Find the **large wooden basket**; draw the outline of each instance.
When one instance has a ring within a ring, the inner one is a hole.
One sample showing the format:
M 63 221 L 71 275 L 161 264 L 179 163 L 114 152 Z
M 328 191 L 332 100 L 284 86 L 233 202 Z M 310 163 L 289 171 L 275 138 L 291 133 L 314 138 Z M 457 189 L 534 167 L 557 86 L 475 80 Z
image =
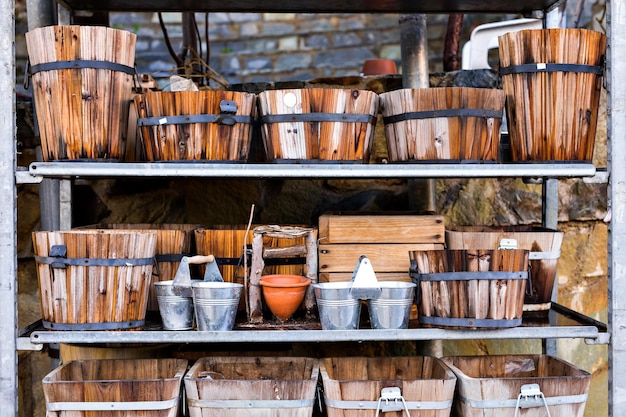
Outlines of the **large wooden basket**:
M 379 415 L 377 411 L 378 407 L 386 405 L 383 401 L 379 403 L 383 389 L 395 389 L 401 395 L 408 410 L 408 414 L 399 398 L 395 404 L 398 408 L 380 413 L 386 417 L 448 417 L 451 411 L 456 381 L 455 375 L 437 358 L 425 356 L 407 356 L 405 357 L 337 357 L 325 358 L 320 361 L 320 371 L 322 378 L 324 399 L 327 417 L 374 417 Z
M 510 249 L 508 250 L 451 250 L 413 251 L 408 254 L 411 260 L 411 276 L 419 289 L 418 307 L 420 324 L 426 327 L 478 328 L 499 328 L 514 327 L 521 324 L 522 318 L 525 288 L 528 275 L 528 250 Z
M 136 35 L 130 32 L 105 27 L 68 25 L 70 26 L 49 26 L 31 30 L 26 35 L 37 120 L 40 131 L 43 160 L 109 159 L 123 160 L 125 155 L 129 105 L 133 92 L 133 83 Z
M 606 36 L 599 32 L 582 29 L 542 29 L 511 32 L 499 37 L 500 70 L 507 101 L 507 116 L 510 139 L 512 161 L 591 161 L 593 157 L 606 45 Z
M 318 360 L 313 358 L 293 357 L 233 357 L 208 357 L 198 359 L 184 378 L 186 394 L 190 417 L 310 417 L 313 410 L 319 371 Z
M 157 236 L 155 231 L 93 229 L 89 230 L 49 231 L 33 232 L 33 240 L 41 300 L 42 316 L 44 327 L 59 330 L 104 330 L 140 328 L 144 325 L 149 291 L 152 276 Z
M 180 392 L 183 376 L 187 367 L 187 360 L 181 359 L 100 359 L 71 361 L 54 370 L 42 380 L 48 417 L 177 417 L 181 409 Z
M 308 161 L 323 161 L 367 163 L 369 159 L 378 112 L 378 95 L 372 91 L 324 88 L 269 90 L 259 93 L 259 111 L 262 123 L 262 134 L 266 155 L 269 160 L 281 162 Z
M 505 98 L 503 90 L 465 87 L 443 87 L 439 88 L 403 89 L 385 93 L 380 95 L 389 161 L 394 162 L 419 161 L 496 161 L 498 157 L 501 121 L 503 115 Z
M 140 128 L 145 156 L 150 161 L 202 160 L 247 162 L 252 136 L 252 123 L 256 108 L 256 95 L 249 93 L 226 91 L 204 90 L 200 91 L 150 92 L 134 97 L 138 115 L 138 124 Z
M 484 417 L 488 416 L 507 417 L 521 416 L 528 417 L 547 417 L 546 406 L 540 396 L 521 397 L 525 385 L 536 385 L 535 389 L 543 394 L 551 417 L 583 417 L 591 377 L 589 373 L 559 359 L 545 355 L 488 355 L 486 356 L 462 356 L 441 358 L 458 377 L 454 411 L 456 417 Z M 516 408 L 519 404 L 520 408 L 516 415 Z

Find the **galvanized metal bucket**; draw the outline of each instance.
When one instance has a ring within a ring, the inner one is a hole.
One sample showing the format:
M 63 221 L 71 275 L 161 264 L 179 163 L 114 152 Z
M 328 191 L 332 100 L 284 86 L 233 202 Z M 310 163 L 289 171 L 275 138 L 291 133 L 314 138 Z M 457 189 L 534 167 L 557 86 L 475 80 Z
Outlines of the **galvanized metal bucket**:
M 352 282 L 333 282 L 329 283 L 320 283 L 312 284 L 317 302 L 320 320 L 323 330 L 345 330 L 358 329 L 361 307 L 361 300 L 352 297 L 350 292 L 352 287 Z
M 197 327 L 199 331 L 231 331 L 234 325 L 243 286 L 242 284 L 225 282 L 209 282 L 201 281 L 192 283 L 193 300 Z
M 194 319 L 194 313 L 193 298 L 184 295 L 177 295 L 174 290 L 173 284 L 174 280 L 167 280 L 165 281 L 155 282 L 154 285 L 156 292 L 157 300 L 164 330 L 189 330 L 193 329 Z
M 368 307 L 371 326 L 374 329 L 404 329 L 408 328 L 411 308 L 414 302 L 416 285 L 415 283 L 396 281 L 379 282 L 382 291 L 379 297 L 374 299 L 368 299 Z

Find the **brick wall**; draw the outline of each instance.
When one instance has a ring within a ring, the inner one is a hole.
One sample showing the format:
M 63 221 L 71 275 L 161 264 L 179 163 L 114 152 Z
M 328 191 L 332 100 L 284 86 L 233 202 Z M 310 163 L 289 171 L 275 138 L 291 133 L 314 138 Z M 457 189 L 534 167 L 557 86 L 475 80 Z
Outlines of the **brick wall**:
M 210 56 L 209 65 L 232 83 L 272 81 L 286 81 L 349 75 L 358 75 L 364 60 L 377 57 L 391 59 L 399 65 L 401 61 L 399 19 L 398 14 L 355 14 L 239 13 L 211 13 L 208 17 Z M 167 50 L 156 13 L 111 14 L 110 21 L 112 26 L 136 32 L 138 36 L 136 57 L 139 70 L 161 76 L 173 71 L 175 65 Z M 442 71 L 443 45 L 447 22 L 447 15 L 428 15 L 428 40 L 431 71 Z M 172 46 L 178 52 L 182 44 L 181 13 L 165 13 L 163 17 Z M 467 39 L 472 28 L 479 23 L 503 19 L 502 15 L 465 15 L 463 38 Z M 197 12 L 198 31 L 204 40 L 206 14 Z M 206 42 L 202 42 L 202 52 L 206 55 Z

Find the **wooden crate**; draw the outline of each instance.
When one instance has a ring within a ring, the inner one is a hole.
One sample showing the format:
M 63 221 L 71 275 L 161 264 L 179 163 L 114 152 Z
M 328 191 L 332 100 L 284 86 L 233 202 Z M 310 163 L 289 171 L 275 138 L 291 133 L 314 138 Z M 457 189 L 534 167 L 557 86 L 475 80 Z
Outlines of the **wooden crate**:
M 391 214 L 332 213 L 320 216 L 319 221 L 318 267 L 320 282 L 349 281 L 361 254 L 369 258 L 379 280 L 391 280 L 410 281 L 409 271 L 410 265 L 409 252 L 416 250 L 428 250 L 443 249 L 445 230 L 443 216 L 433 215 Z
M 190 417 L 310 417 L 314 406 L 319 369 L 318 360 L 313 358 L 290 357 L 215 356 L 198 359 L 184 378 L 187 402 Z
M 320 242 L 324 244 L 352 243 L 444 243 L 445 228 L 444 223 L 444 217 L 439 215 L 386 214 L 332 213 L 319 216 L 319 234 Z
M 551 417 L 583 417 L 591 375 L 587 372 L 559 359 L 545 355 L 489 355 L 487 356 L 470 356 L 446 357 L 442 359 L 452 370 L 458 378 L 454 409 L 456 417 L 514 417 L 518 397 L 522 386 L 528 384 L 537 384 L 546 399 Z M 521 410 L 521 417 L 543 417 L 547 415 L 543 401 L 530 401 L 523 404 L 531 407 Z
M 187 360 L 181 359 L 103 359 L 71 361 L 55 369 L 42 380 L 48 417 L 176 417 L 179 413 L 181 383 L 188 364 Z
M 408 356 L 406 357 L 337 357 L 325 358 L 320 361 L 320 372 L 322 376 L 324 399 L 327 417 L 373 417 L 377 415 L 378 400 L 381 396 L 381 389 L 392 387 L 399 388 L 411 417 L 449 417 L 452 406 L 456 381 L 455 375 L 437 358 L 425 356 Z M 402 407 L 399 411 L 384 411 L 384 417 L 407 417 Z

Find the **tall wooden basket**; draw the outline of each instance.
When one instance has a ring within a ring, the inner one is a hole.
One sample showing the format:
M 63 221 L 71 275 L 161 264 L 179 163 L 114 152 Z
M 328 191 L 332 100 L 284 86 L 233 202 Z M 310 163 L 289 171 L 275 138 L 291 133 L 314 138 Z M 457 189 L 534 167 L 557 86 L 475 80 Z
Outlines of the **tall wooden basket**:
M 140 128 L 145 156 L 150 161 L 201 160 L 230 161 L 247 161 L 252 137 L 252 117 L 256 110 L 256 95 L 249 93 L 226 91 L 203 90 L 199 91 L 149 92 L 134 97 L 138 115 L 138 124 Z
M 33 232 L 33 239 L 41 299 L 42 316 L 44 327 L 57 330 L 113 330 L 141 328 L 144 324 L 158 233 L 151 231 L 98 229 L 94 230 L 47 231 Z
M 511 32 L 499 37 L 500 70 L 507 101 L 507 115 L 511 147 L 511 160 L 516 161 L 591 161 L 593 157 L 606 45 L 606 36 L 599 32 L 582 29 L 546 29 Z
M 378 95 L 372 91 L 324 88 L 269 90 L 259 94 L 259 102 L 263 140 L 267 158 L 273 161 L 285 162 L 302 160 L 311 161 L 325 161 L 361 163 L 367 163 L 369 159 L 378 111 Z
M 103 27 L 70 25 L 42 27 L 29 31 L 26 36 L 35 105 L 44 161 L 86 159 L 106 159 L 123 160 L 125 153 L 129 103 L 132 97 L 136 35 L 130 32 Z
M 496 161 L 498 157 L 501 124 L 505 99 L 503 90 L 493 89 L 461 87 L 444 87 L 440 88 L 404 89 L 380 94 L 381 106 L 387 142 L 388 155 L 390 162 L 446 160 L 461 161 Z

